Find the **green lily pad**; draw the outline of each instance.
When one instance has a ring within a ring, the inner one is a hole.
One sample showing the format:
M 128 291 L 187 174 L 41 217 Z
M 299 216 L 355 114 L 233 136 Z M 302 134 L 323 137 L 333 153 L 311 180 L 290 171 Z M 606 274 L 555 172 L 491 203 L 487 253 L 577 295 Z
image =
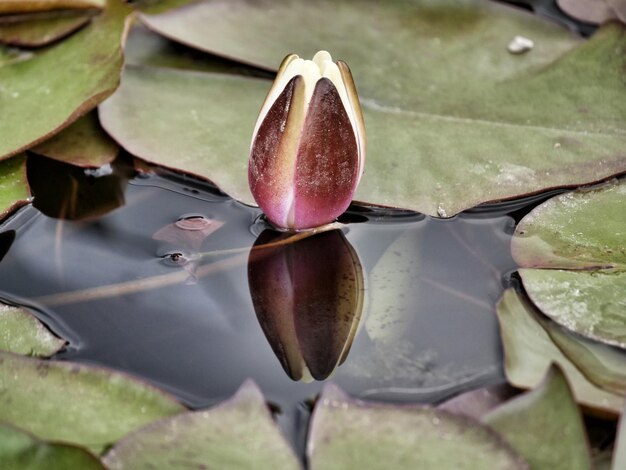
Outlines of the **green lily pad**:
M 24 15 L 15 21 L 3 21 L 0 17 L 0 43 L 26 47 L 40 47 L 49 44 L 65 37 L 74 32 L 89 22 L 92 15 L 79 11 L 71 11 L 48 14 L 44 16 L 36 15 Z
M 81 364 L 34 359 L 0 351 L 0 420 L 21 428 L 44 440 L 61 441 L 80 445 L 98 452 L 124 435 L 149 422 L 184 411 L 184 407 L 171 397 L 160 391 L 121 373 Z
M 53 355 L 57 352 L 65 345 L 65 341 L 55 336 L 36 318 L 24 309 L 3 304 L 0 304 L 0 349 L 18 354 L 44 357 Z
M 558 366 L 552 365 L 543 380 L 535 389 L 504 404 L 484 416 L 482 421 L 500 433 L 520 454 L 526 458 L 533 469 L 558 470 L 591 469 L 589 446 L 580 411 L 574 400 L 565 376 Z
M 355 468 L 466 468 L 470 462 L 473 469 L 509 469 L 528 468 L 527 464 L 495 433 L 475 420 L 425 406 L 375 404 L 351 399 L 335 385 L 328 384 L 316 404 L 309 431 L 308 454 L 310 468 L 327 470 Z
M 626 93 L 623 87 L 626 37 L 620 24 L 607 25 L 585 44 L 558 27 L 523 12 L 487 1 L 472 0 L 432 2 L 420 1 L 355 2 L 350 0 L 313 2 L 290 0 L 252 2 L 232 0 L 226 9 L 221 1 L 198 2 L 158 15 L 141 15 L 148 27 L 184 44 L 267 69 L 275 69 L 287 53 L 294 52 L 310 58 L 317 49 L 326 49 L 351 66 L 362 101 L 368 135 L 368 153 L 365 173 L 354 199 L 416 210 L 443 218 L 484 202 L 511 198 L 553 187 L 579 185 L 626 171 L 626 157 L 622 151 L 626 143 Z M 136 122 L 156 127 L 151 121 L 164 121 L 173 135 L 185 134 L 189 146 L 203 147 L 205 154 L 222 154 L 219 164 L 204 163 L 202 175 L 216 182 L 233 196 L 249 202 L 247 174 L 243 171 L 254 120 L 263 100 L 241 84 L 241 97 L 221 81 L 212 82 L 205 85 L 223 89 L 207 92 L 206 104 L 192 115 L 187 108 L 160 109 L 144 97 L 124 95 L 109 106 L 144 108 L 138 115 L 115 114 L 123 118 L 119 126 L 137 127 Z M 167 145 L 171 137 L 152 133 L 150 139 L 157 140 L 164 150 L 146 153 L 144 139 L 113 132 L 117 140 L 131 151 L 145 150 L 137 156 L 160 161 L 167 166 L 187 165 L 194 155 L 180 163 Z M 233 134 L 230 146 L 199 132 L 194 135 L 188 129 L 208 122 L 201 114 L 226 115 L 216 134 Z M 519 55 L 508 52 L 506 47 L 517 34 L 534 40 L 534 49 Z M 222 102 L 213 103 L 210 97 L 221 92 L 240 110 L 234 117 Z M 178 93 L 205 99 L 197 88 L 178 88 Z M 166 85 L 161 92 L 171 93 Z
M 585 376 L 588 380 L 602 388 L 618 395 L 626 395 L 626 352 L 618 348 L 612 347 L 571 333 L 559 325 L 547 319 L 541 318 L 541 324 L 557 347 L 568 357 Z
M 186 413 L 152 423 L 123 438 L 102 459 L 109 469 L 189 468 L 244 469 L 260 468 L 277 469 L 300 469 L 300 463 L 273 420 L 260 389 L 251 381 L 246 381 L 231 399 L 213 408 L 203 411 Z
M 81 469 L 104 469 L 102 463 L 93 455 L 83 449 L 66 444 L 50 443 L 42 441 L 16 428 L 0 423 L 0 462 L 5 469 L 54 470 Z
M 230 195 L 247 203 L 254 203 L 248 187 L 247 172 L 249 145 L 259 104 L 268 90 L 269 81 L 229 75 L 188 72 L 178 70 L 128 66 L 125 70 L 120 87 L 116 93 L 99 107 L 100 121 L 105 130 L 129 152 L 150 162 L 200 175 L 208 176 Z
M 20 206 L 26 204 L 27 199 L 31 196 L 26 178 L 25 159 L 25 155 L 20 155 L 13 158 L 0 162 L 0 220 Z
M 46 11 L 59 9 L 86 8 L 84 9 L 95 8 L 104 8 L 107 0 L 0 0 L 0 14 L 15 13 L 21 13 L 37 11 Z
M 562 353 L 542 327 L 538 315 L 531 304 L 513 289 L 507 289 L 497 307 L 497 313 L 500 326 L 505 358 L 505 372 L 508 380 L 512 385 L 522 388 L 534 388 L 540 383 L 551 363 L 556 363 L 562 368 L 569 382 L 576 401 L 588 408 L 612 415 L 617 415 L 621 412 L 623 404 L 623 396 L 612 393 L 597 386 L 587 379 L 573 363 Z
M 582 335 L 614 345 L 626 348 L 626 248 L 626 220 L 624 209 L 626 205 L 626 179 L 591 189 L 583 189 L 554 197 L 533 210 L 519 223 L 512 241 L 512 250 L 514 258 L 521 267 L 520 274 L 528 296 L 540 310 L 565 327 Z
M 84 116 L 56 135 L 33 148 L 33 152 L 64 162 L 84 167 L 99 167 L 112 162 L 119 152 L 119 147 L 101 128 L 98 120 L 97 113 L 93 111 Z
M 109 0 L 106 9 L 92 21 L 91 25 L 58 44 L 24 60 L 10 62 L 0 68 L 0 109 L 2 109 L 3 123 L 0 133 L 0 158 L 17 153 L 21 150 L 32 146 L 72 123 L 112 93 L 119 83 L 119 76 L 123 61 L 121 44 L 124 36 L 130 7 L 120 0 Z

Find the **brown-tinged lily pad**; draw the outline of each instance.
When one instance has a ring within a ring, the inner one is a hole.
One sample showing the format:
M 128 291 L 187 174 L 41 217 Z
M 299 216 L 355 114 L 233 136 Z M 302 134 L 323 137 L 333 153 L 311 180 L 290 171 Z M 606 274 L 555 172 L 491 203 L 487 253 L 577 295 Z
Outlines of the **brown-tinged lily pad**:
M 25 155 L 19 155 L 10 159 L 0 162 L 0 221 L 5 216 L 20 206 L 25 204 L 30 196 L 30 192 L 26 177 L 25 160 Z
M 623 0 L 556 0 L 560 9 L 570 16 L 578 20 L 590 23 L 598 24 L 615 19 L 621 19 L 623 22 L 626 18 L 626 2 Z
M 499 406 L 519 393 L 517 389 L 507 384 L 497 384 L 463 393 L 440 404 L 438 408 L 452 413 L 464 415 L 472 418 L 479 419 L 486 414 Z
M 124 435 L 149 422 L 184 411 L 184 407 L 168 395 L 125 374 L 82 364 L 34 359 L 0 351 L 0 420 L 21 428 L 44 440 L 60 441 L 77 444 L 98 452 Z
M 151 29 L 187 45 L 268 69 L 275 69 L 284 55 L 293 51 L 307 58 L 319 49 L 327 49 L 350 65 L 362 100 L 368 137 L 367 166 L 355 199 L 413 209 L 435 216 L 449 216 L 483 202 L 510 198 L 559 186 L 569 186 L 597 181 L 626 170 L 626 118 L 626 92 L 623 86 L 626 37 L 620 24 L 607 25 L 585 43 L 557 27 L 524 12 L 487 1 L 402 2 L 308 1 L 288 0 L 251 2 L 237 0 L 196 2 L 159 15 L 142 15 L 142 19 Z M 191 114 L 188 106 L 159 107 L 172 86 L 155 87 L 149 99 L 127 89 L 107 108 L 122 121 L 115 126 L 107 119 L 106 126 L 123 146 L 141 157 L 156 160 L 168 166 L 198 167 L 202 157 L 186 154 L 181 160 L 170 151 L 172 135 L 186 147 L 202 147 L 204 154 L 221 154 L 220 163 L 203 162 L 202 174 L 239 199 L 250 202 L 246 175 L 243 170 L 254 119 L 269 85 L 255 95 L 242 83 L 229 100 L 239 112 L 234 116 L 223 102 L 210 100 L 218 87 L 225 96 L 234 88 L 220 80 L 186 88 L 191 79 L 182 79 L 176 88 L 178 95 L 208 96 L 207 105 Z M 224 117 L 221 124 L 206 132 L 233 135 L 229 147 L 221 139 L 188 130 L 211 122 L 204 114 Z M 535 46 L 524 54 L 511 54 L 506 47 L 516 35 L 532 39 Z M 151 140 L 160 135 L 159 145 L 146 143 L 144 136 L 129 135 L 117 128 L 135 128 L 149 125 Z M 167 136 L 153 131 L 161 126 L 171 129 Z M 143 111 L 125 113 L 130 107 Z
M 610 344 L 626 348 L 626 248 L 624 242 L 626 238 L 626 178 L 594 188 L 585 188 L 554 197 L 534 209 L 519 223 L 512 241 L 512 250 L 515 259 L 522 268 L 519 272 L 528 296 L 540 310 L 565 327 L 579 334 Z
M 104 131 L 100 126 L 96 112 L 92 111 L 49 139 L 31 149 L 35 153 L 67 163 L 84 167 L 100 167 L 112 162 L 119 152 L 119 147 Z
M 251 381 L 246 381 L 231 399 L 208 410 L 186 413 L 152 423 L 123 438 L 104 457 L 104 462 L 109 469 L 188 468 L 245 469 L 259 468 L 294 470 L 302 467 L 274 421 L 259 388 Z
M 88 23 L 93 15 L 79 10 L 70 10 L 72 11 L 27 15 L 22 15 L 8 19 L 0 17 L 0 43 L 24 47 L 40 47 L 52 43 L 69 35 Z
M 585 407 L 613 415 L 621 413 L 624 397 L 601 388 L 589 381 L 571 361 L 562 353 L 542 327 L 537 313 L 532 305 L 523 297 L 513 289 L 507 289 L 497 307 L 497 313 L 500 326 L 505 358 L 505 372 L 508 380 L 512 385 L 522 388 L 534 388 L 540 383 L 551 363 L 557 363 L 564 372 L 577 402 Z
M 525 457 L 533 469 L 542 470 L 586 470 L 591 468 L 589 445 L 580 411 L 574 400 L 566 378 L 562 370 L 557 365 L 552 365 L 543 380 L 535 389 L 509 401 L 484 416 L 482 421 L 500 433 L 521 455 Z
M 54 46 L 23 60 L 10 62 L 0 67 L 0 106 L 3 122 L 0 132 L 0 158 L 11 155 L 42 141 L 72 123 L 95 106 L 115 90 L 118 84 L 120 71 L 123 64 L 122 45 L 131 8 L 121 0 L 109 0 L 106 9 L 92 20 L 92 24 Z
M 61 9 L 75 9 L 104 8 L 107 0 L 0 0 L 0 14 L 17 13 L 23 13 L 39 11 L 45 11 Z
M 310 427 L 307 452 L 311 469 L 386 468 L 422 468 L 522 469 L 528 467 L 525 461 L 516 454 L 496 433 L 472 419 L 429 407 L 408 405 L 390 405 L 365 402 L 351 399 L 335 385 L 328 384 L 317 402 Z
M 35 317 L 30 313 L 24 309 L 3 304 L 0 303 L 0 349 L 19 354 L 33 356 L 50 356 L 56 353 L 65 345 L 65 341 L 55 336 Z
M 42 441 L 31 435 L 14 427 L 0 423 L 0 463 L 4 469 L 54 470 L 82 469 L 87 470 L 104 470 L 102 463 L 92 454 L 81 448 L 67 444 L 53 443 Z

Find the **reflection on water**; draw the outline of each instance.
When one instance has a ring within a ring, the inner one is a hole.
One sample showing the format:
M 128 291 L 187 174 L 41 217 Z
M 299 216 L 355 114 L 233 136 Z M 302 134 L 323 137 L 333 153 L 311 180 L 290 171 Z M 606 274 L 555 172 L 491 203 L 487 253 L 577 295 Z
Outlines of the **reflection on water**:
M 472 387 L 503 381 L 502 358 L 494 307 L 508 275 L 515 267 L 508 250 L 515 217 L 537 202 L 525 201 L 472 211 L 448 220 L 437 220 L 412 212 L 354 206 L 341 218 L 344 227 L 283 244 L 289 235 L 268 230 L 257 209 L 238 204 L 208 185 L 172 175 L 131 178 L 124 191 L 125 205 L 114 210 L 108 204 L 125 184 L 109 182 L 110 196 L 103 197 L 104 207 L 86 207 L 87 219 L 70 221 L 50 217 L 28 205 L 0 228 L 0 298 L 32 307 L 41 319 L 71 344 L 56 358 L 102 364 L 136 374 L 172 392 L 191 406 L 206 406 L 232 395 L 246 377 L 254 378 L 268 398 L 296 421 L 293 411 L 320 391 L 324 380 L 333 380 L 354 396 L 391 401 L 435 402 Z M 95 185 L 108 175 L 89 174 L 85 184 Z
M 283 368 L 290 378 L 307 382 L 327 379 L 336 366 L 344 362 L 348 354 L 360 321 L 363 306 L 364 284 L 362 268 L 356 252 L 340 230 L 331 230 L 289 243 L 292 235 L 267 229 L 256 240 L 248 260 L 248 280 L 252 302 L 258 319 L 265 335 Z

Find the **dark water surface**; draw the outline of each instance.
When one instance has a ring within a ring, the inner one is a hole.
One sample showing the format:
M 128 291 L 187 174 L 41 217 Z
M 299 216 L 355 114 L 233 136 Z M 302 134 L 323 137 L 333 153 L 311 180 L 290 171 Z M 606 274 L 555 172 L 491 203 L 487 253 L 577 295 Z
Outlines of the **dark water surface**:
M 127 170 L 79 172 L 62 186 L 76 189 L 60 195 L 52 174 L 56 163 L 31 158 L 29 174 L 40 209 L 49 214 L 60 213 L 66 217 L 90 216 L 88 220 L 70 221 L 48 216 L 30 205 L 21 210 L 0 228 L 0 296 L 2 300 L 30 307 L 56 334 L 69 340 L 69 346 L 56 359 L 99 364 L 133 373 L 172 393 L 191 407 L 204 407 L 228 398 L 248 376 L 256 380 L 268 399 L 282 410 L 283 427 L 298 441 L 308 412 L 306 403 L 318 393 L 326 380 L 332 380 L 355 397 L 387 401 L 436 402 L 468 389 L 503 381 L 502 355 L 494 307 L 515 267 L 508 248 L 516 220 L 545 197 L 482 207 L 447 220 L 433 219 L 413 212 L 354 206 L 342 217 L 345 227 L 286 244 L 287 234 L 272 231 L 260 218 L 260 211 L 235 202 L 209 185 L 171 174 L 136 177 L 126 183 Z M 86 201 L 94 194 L 105 195 L 91 206 L 77 207 L 76 200 Z M 98 215 L 125 201 L 124 205 L 104 215 Z M 262 248 L 272 242 L 276 248 Z

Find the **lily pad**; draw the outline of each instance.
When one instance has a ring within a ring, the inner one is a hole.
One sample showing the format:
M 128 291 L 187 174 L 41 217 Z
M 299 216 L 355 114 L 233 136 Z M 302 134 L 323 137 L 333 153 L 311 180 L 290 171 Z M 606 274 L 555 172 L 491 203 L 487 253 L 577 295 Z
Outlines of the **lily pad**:
M 588 380 L 570 360 L 560 351 L 540 324 L 538 315 L 531 304 L 513 289 L 507 289 L 497 307 L 497 313 L 500 326 L 505 358 L 505 372 L 508 380 L 512 385 L 522 388 L 534 388 L 540 383 L 551 363 L 557 363 L 565 373 L 575 398 L 578 403 L 588 408 L 612 415 L 617 415 L 621 412 L 623 404 L 623 396 L 612 393 L 597 386 Z
M 123 64 L 122 47 L 128 16 L 131 10 L 122 0 L 109 0 L 107 7 L 102 14 L 94 18 L 91 25 L 58 44 L 24 60 L 10 62 L 0 68 L 0 105 L 3 117 L 3 125 L 0 131 L 0 158 L 17 153 L 21 150 L 32 146 L 72 123 L 112 93 L 118 85 L 120 71 Z
M 65 341 L 55 336 L 36 318 L 24 309 L 3 304 L 0 304 L 0 349 L 18 354 L 36 356 L 50 356 L 56 353 L 65 345 Z
M 623 243 L 626 238 L 626 179 L 595 188 L 579 190 L 554 197 L 533 210 L 519 223 L 512 241 L 512 251 L 515 259 L 522 268 L 519 272 L 528 296 L 540 310 L 565 327 L 582 335 L 626 349 L 626 247 Z
M 213 1 L 198 2 L 158 15 L 142 15 L 142 20 L 152 29 L 181 43 L 273 71 L 290 51 L 309 58 L 317 49 L 327 49 L 350 65 L 361 97 L 368 134 L 368 163 L 355 199 L 416 210 L 435 216 L 450 216 L 480 203 L 514 197 L 559 186 L 570 186 L 599 180 L 626 171 L 625 144 L 626 93 L 623 86 L 625 56 L 623 26 L 615 23 L 604 27 L 586 44 L 559 28 L 524 12 L 487 1 L 404 2 L 399 0 L 384 2 L 327 1 L 312 2 L 289 0 L 251 2 L 236 0 L 225 3 Z M 242 96 L 232 93 L 232 86 L 206 80 L 206 86 L 220 87 L 240 111 L 235 117 L 222 102 L 210 103 L 191 116 L 188 107 L 161 109 L 142 96 L 130 96 L 128 89 L 110 106 L 144 108 L 137 114 L 115 113 L 123 119 L 118 127 L 136 128 L 138 122 L 153 128 L 162 120 L 171 131 L 166 135 L 151 133 L 150 140 L 157 140 L 163 150 L 147 154 L 143 137 L 130 137 L 111 128 L 116 139 L 130 151 L 145 150 L 137 156 L 159 160 L 170 167 L 179 164 L 167 145 L 172 135 L 185 134 L 187 146 L 204 147 L 206 153 L 223 154 L 219 165 L 205 163 L 202 175 L 215 181 L 233 196 L 250 203 L 246 174 L 240 172 L 246 158 L 253 121 L 263 100 L 240 85 Z M 190 134 L 187 129 L 211 121 L 202 114 L 226 116 L 216 133 L 232 135 L 230 147 L 201 133 Z M 517 35 L 533 39 L 535 47 L 521 56 L 509 53 L 506 46 Z M 177 93 L 201 97 L 197 89 L 180 87 Z M 183 165 L 200 157 L 188 156 Z M 166 85 L 161 92 L 171 93 Z
M 21 13 L 37 11 L 46 11 L 59 9 L 86 8 L 104 8 L 107 0 L 0 0 L 0 14 L 15 13 Z
M 54 470 L 81 469 L 89 470 L 94 469 L 104 469 L 102 463 L 93 455 L 83 449 L 65 444 L 44 442 L 27 433 L 5 424 L 0 424 L 0 461 L 5 469 Z
M 207 468 L 250 469 L 254 468 L 289 469 L 300 469 L 301 465 L 273 420 L 259 388 L 251 381 L 246 381 L 231 399 L 213 408 L 203 411 L 186 413 L 152 423 L 127 436 L 115 445 L 102 459 L 109 469 L 187 468 Z
M 518 394 L 518 390 L 507 384 L 497 384 L 463 393 L 444 402 L 438 406 L 438 409 L 446 410 L 452 413 L 467 416 L 472 418 L 479 419 L 492 410 Z
M 46 361 L 24 357 L 0 351 L 0 420 L 21 428 L 44 440 L 62 441 L 77 444 L 98 452 L 124 435 L 149 422 L 184 411 L 184 407 L 168 395 L 121 373 L 91 366 L 67 362 Z
M 20 206 L 26 204 L 27 199 L 31 196 L 26 178 L 25 159 L 25 155 L 20 155 L 13 158 L 0 162 L 0 220 Z
M 315 407 L 309 434 L 307 452 L 311 469 L 384 468 L 468 468 L 477 469 L 528 468 L 527 464 L 495 433 L 475 420 L 425 406 L 375 404 L 351 399 L 335 385 L 330 384 L 325 387 Z
M 92 15 L 79 11 L 70 11 L 68 12 L 46 14 L 45 16 L 33 15 L 25 15 L 14 21 L 3 21 L 0 17 L 0 43 L 10 44 L 10 45 L 26 47 L 40 47 L 49 44 L 65 37 L 74 32 L 89 22 Z
M 119 147 L 101 128 L 98 120 L 97 113 L 93 111 L 84 116 L 56 135 L 33 148 L 33 152 L 64 162 L 84 167 L 100 167 L 113 161 L 119 152 Z
M 547 319 L 541 319 L 542 325 L 555 344 L 576 366 L 591 382 L 604 389 L 619 395 L 626 395 L 626 352 L 618 348 L 613 347 L 573 334 L 557 324 Z
M 558 366 L 552 365 L 543 380 L 535 389 L 504 404 L 484 416 L 482 421 L 500 433 L 520 454 L 526 458 L 533 469 L 558 470 L 591 469 L 589 446 L 581 414 L 574 400 L 565 376 Z
M 572 17 L 585 22 L 599 24 L 614 19 L 621 19 L 623 22 L 626 18 L 626 2 L 623 0 L 556 0 L 560 9 Z

